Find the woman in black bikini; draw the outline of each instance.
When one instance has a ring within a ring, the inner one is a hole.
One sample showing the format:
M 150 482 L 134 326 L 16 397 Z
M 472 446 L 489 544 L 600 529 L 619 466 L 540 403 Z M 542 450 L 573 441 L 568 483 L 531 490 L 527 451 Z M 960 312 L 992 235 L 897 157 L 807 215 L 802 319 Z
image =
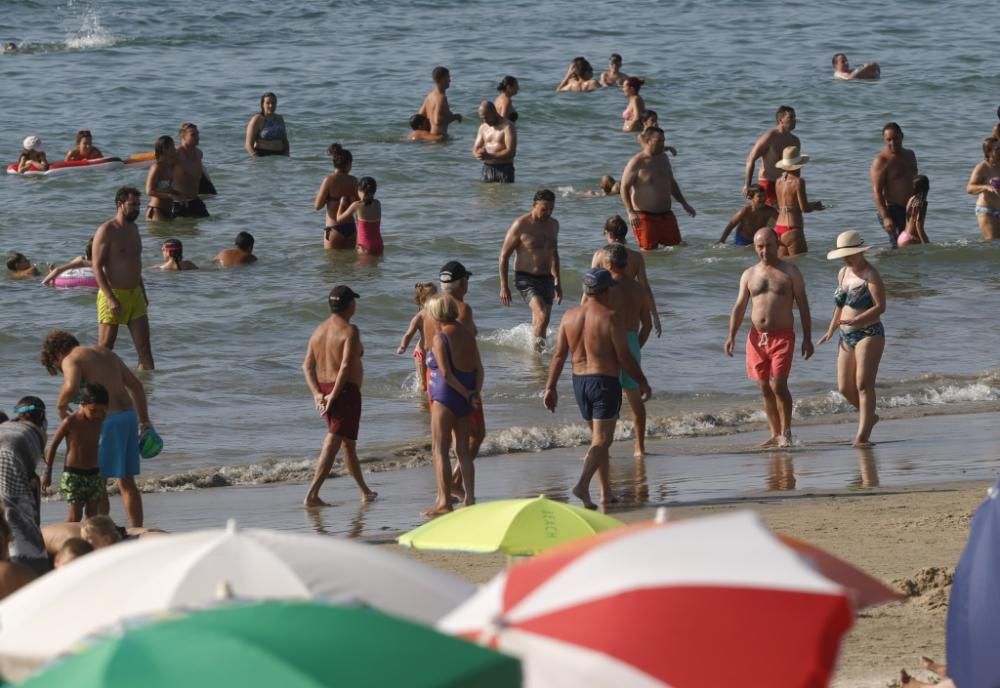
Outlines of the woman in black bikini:
M 317 210 L 325 209 L 324 249 L 354 249 L 357 241 L 357 230 L 353 219 L 338 224 L 336 220 L 338 214 L 360 198 L 358 194 L 358 183 L 356 178 L 350 175 L 353 159 L 351 153 L 336 142 L 329 147 L 328 152 L 332 157 L 335 173 L 324 178 L 315 198 L 314 207 Z

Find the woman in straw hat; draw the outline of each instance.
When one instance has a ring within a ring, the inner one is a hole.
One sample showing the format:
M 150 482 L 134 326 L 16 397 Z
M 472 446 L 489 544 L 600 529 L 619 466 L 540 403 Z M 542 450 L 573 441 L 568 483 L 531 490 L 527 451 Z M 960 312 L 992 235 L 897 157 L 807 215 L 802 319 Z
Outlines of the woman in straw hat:
M 842 259 L 845 264 L 838 274 L 838 287 L 834 294 L 835 308 L 828 328 L 817 344 L 823 344 L 831 338 L 839 325 L 841 333 L 837 370 L 839 392 L 860 412 L 858 431 L 854 445 L 860 447 L 871 446 L 870 437 L 872 429 L 879 418 L 875 413 L 875 380 L 885 345 L 885 331 L 880 318 L 886 307 L 884 284 L 878 272 L 865 258 L 864 254 L 869 248 L 856 230 L 848 230 L 838 235 L 836 249 L 826 254 L 829 260 Z
M 776 163 L 777 167 L 785 171 L 775 184 L 779 215 L 774 228 L 778 236 L 779 257 L 793 256 L 808 251 L 805 239 L 803 213 L 823 210 L 824 206 L 819 201 L 809 202 L 807 198 L 805 181 L 801 177 L 801 169 L 809 160 L 809 156 L 801 153 L 798 146 L 784 147 L 782 159 Z

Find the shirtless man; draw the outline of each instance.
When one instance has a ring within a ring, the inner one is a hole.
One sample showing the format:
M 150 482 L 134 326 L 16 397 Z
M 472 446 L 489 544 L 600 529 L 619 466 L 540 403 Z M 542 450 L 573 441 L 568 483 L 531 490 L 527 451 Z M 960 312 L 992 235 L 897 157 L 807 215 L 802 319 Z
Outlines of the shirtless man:
M 462 115 L 451 112 L 446 93 L 451 83 L 449 70 L 441 65 L 432 69 L 432 76 L 435 86 L 426 96 L 418 112 L 429 120 L 431 134 L 437 135 L 443 138 L 447 136 L 450 123 L 462 121 Z
M 757 184 L 764 189 L 767 205 L 776 205 L 776 181 L 782 173 L 776 163 L 781 160 L 783 150 L 788 147 L 801 145 L 798 137 L 791 133 L 796 125 L 796 116 L 793 107 L 781 105 L 776 112 L 776 127 L 764 133 L 756 142 L 747 158 L 745 166 L 745 178 L 742 194 L 747 197 L 753 180 L 754 169 L 757 159 L 761 159 L 762 166 Z
M 221 250 L 213 260 L 222 267 L 231 267 L 251 264 L 257 262 L 257 258 L 253 253 L 255 241 L 254 237 L 248 232 L 242 231 L 237 234 L 234 243 L 234 247 Z
M 517 134 L 513 122 L 499 115 L 494 104 L 488 100 L 483 100 L 477 112 L 481 121 L 472 151 L 473 157 L 483 162 L 481 181 L 486 182 L 515 183 L 515 172 L 513 163 L 517 146 Z
M 64 378 L 57 403 L 60 420 L 71 413 L 70 405 L 79 393 L 81 384 L 85 382 L 103 385 L 107 389 L 109 401 L 107 415 L 102 426 L 99 448 L 99 466 L 102 477 L 117 478 L 129 526 L 141 528 L 144 519 L 142 501 L 133 476 L 140 474 L 139 445 L 139 432 L 151 426 L 145 392 L 142 384 L 117 355 L 103 346 L 82 346 L 71 333 L 54 329 L 46 338 L 42 346 L 41 362 L 51 375 L 61 372 Z M 109 514 L 109 504 L 106 496 L 99 508 L 100 513 Z
M 838 79 L 847 80 L 863 79 L 864 80 L 875 80 L 880 78 L 880 68 L 877 62 L 866 63 L 861 67 L 854 70 L 851 70 L 847 57 L 844 53 L 837 53 L 832 57 L 832 62 L 834 71 L 833 76 Z
M 642 150 L 630 160 L 623 171 L 620 188 L 620 195 L 640 248 L 644 250 L 651 250 L 660 245 L 671 246 L 681 243 L 681 236 L 676 218 L 671 208 L 673 198 L 680 202 L 686 213 L 693 218 L 697 211 L 686 202 L 673 174 L 669 160 L 665 154 L 664 131 L 657 127 L 649 127 L 638 135 Z
M 150 338 L 150 328 L 147 314 L 148 300 L 142 276 L 142 241 L 135 221 L 140 214 L 140 192 L 132 187 L 122 187 L 115 193 L 116 215 L 98 228 L 93 238 L 93 272 L 98 285 L 97 305 L 99 345 L 113 350 L 120 325 L 127 325 L 139 359 L 139 369 L 152 370 L 154 366 Z
M 717 243 L 723 244 L 731 232 L 735 229 L 733 236 L 733 245 L 744 246 L 752 245 L 755 232 L 762 227 L 774 228 L 779 212 L 772 206 L 766 205 L 766 193 L 762 187 L 757 184 L 751 184 L 748 190 L 749 203 L 743 206 L 730 220 Z
M 754 236 L 754 249 L 760 259 L 759 263 L 744 271 L 740 280 L 738 297 L 730 315 L 729 332 L 724 348 L 727 355 L 732 357 L 736 335 L 744 319 L 747 303 L 752 302 L 751 316 L 752 326 L 748 335 L 746 349 L 746 366 L 748 377 L 758 382 L 771 434 L 761 447 L 791 447 L 792 398 L 787 383 L 795 348 L 794 320 L 792 310 L 793 303 L 798 307 L 803 337 L 801 352 L 804 359 L 809 359 L 813 353 L 810 312 L 802 275 L 797 267 L 778 258 L 778 244 L 775 231 L 763 227 Z
M 326 420 L 329 431 L 320 451 L 314 476 L 304 501 L 306 507 L 330 506 L 319 498 L 319 492 L 330 472 L 339 449 L 343 444 L 345 466 L 359 487 L 363 503 L 374 500 L 377 496 L 365 483 L 356 449 L 362 406 L 361 388 L 363 380 L 362 356 L 364 352 L 358 328 L 349 322 L 356 311 L 356 300 L 360 296 L 345 285 L 333 287 L 328 298 L 331 316 L 317 327 L 310 339 L 302 367 L 306 382 L 313 396 L 316 409 Z
M 903 147 L 903 133 L 900 126 L 894 122 L 889 122 L 883 127 L 882 134 L 885 146 L 874 158 L 870 172 L 872 191 L 881 225 L 889 237 L 891 245 L 896 247 L 898 234 L 906 229 L 906 206 L 913 193 L 913 181 L 918 172 L 917 160 L 913 151 Z
M 595 473 L 609 471 L 609 452 L 621 404 L 621 387 L 618 374 L 623 371 L 638 382 L 640 397 L 645 402 L 651 395 L 651 390 L 639 365 L 629 351 L 625 331 L 609 307 L 609 288 L 616 284 L 610 273 L 602 268 L 590 268 L 583 275 L 583 287 L 587 297 L 582 305 L 568 310 L 561 319 L 556 348 L 552 358 L 543 398 L 544 407 L 554 413 L 558 402 L 556 386 L 568 356 L 572 355 L 573 386 L 578 406 L 585 421 L 590 424 L 592 435 L 580 479 L 572 491 L 588 509 L 597 509 L 589 494 L 589 484 Z M 601 504 L 612 501 L 608 481 L 601 479 Z
M 978 163 L 971 174 L 967 187 L 967 193 L 978 196 L 975 212 L 983 240 L 1000 239 L 1000 139 L 991 136 L 985 139 L 982 145 L 984 160 Z
M 515 285 L 532 311 L 533 343 L 536 353 L 543 350 L 553 302 L 561 303 L 560 266 L 557 242 L 560 223 L 552 217 L 555 200 L 554 193 L 544 188 L 535 193 L 531 211 L 516 219 L 507 232 L 499 255 L 500 301 L 504 306 L 511 306 L 511 294 L 508 283 L 508 268 L 511 255 L 515 254 Z
M 652 328 L 651 305 L 647 290 L 628 274 L 629 251 L 623 244 L 607 244 L 602 250 L 604 254 L 602 267 L 610 272 L 616 284 L 610 288 L 608 306 L 613 311 L 619 325 L 625 330 L 629 351 L 637 363 L 641 364 L 641 349 L 648 339 Z M 646 409 L 636 381 L 623 371 L 618 378 L 632 411 L 634 428 L 634 457 L 641 458 L 645 456 Z
M 172 206 L 173 218 L 204 218 L 210 216 L 199 194 L 203 178 L 211 185 L 210 181 L 203 165 L 203 155 L 199 147 L 199 131 L 196 125 L 186 121 L 180 126 L 179 133 L 180 145 L 176 147 L 173 172 L 173 187 L 177 195 Z
M 459 261 L 449 261 L 440 269 L 439 280 L 441 291 L 450 295 L 456 300 L 459 309 L 457 321 L 469 329 L 474 336 L 478 335 L 478 329 L 474 320 L 472 308 L 463 300 L 469 289 L 469 278 L 472 274 Z M 486 434 L 483 406 L 481 399 L 479 404 L 475 406 L 471 419 L 469 445 L 470 455 L 473 460 L 477 457 Z M 438 330 L 439 323 L 432 318 L 427 317 L 423 319 L 423 342 L 433 342 Z M 453 494 L 464 497 L 460 490 L 462 483 L 460 468 L 456 466 L 452 481 Z M 425 373 L 429 376 L 429 370 L 425 368 Z

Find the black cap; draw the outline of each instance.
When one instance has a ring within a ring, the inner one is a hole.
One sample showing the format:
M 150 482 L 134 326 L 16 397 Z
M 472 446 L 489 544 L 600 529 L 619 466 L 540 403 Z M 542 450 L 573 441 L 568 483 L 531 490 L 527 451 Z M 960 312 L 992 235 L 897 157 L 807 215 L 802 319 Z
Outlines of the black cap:
M 457 261 L 450 261 L 441 268 L 440 275 L 440 282 L 447 283 L 454 282 L 473 275 L 467 270 L 463 264 Z
M 331 290 L 328 298 L 330 307 L 332 312 L 340 312 L 346 310 L 354 299 L 359 298 L 361 296 L 345 285 L 338 285 Z

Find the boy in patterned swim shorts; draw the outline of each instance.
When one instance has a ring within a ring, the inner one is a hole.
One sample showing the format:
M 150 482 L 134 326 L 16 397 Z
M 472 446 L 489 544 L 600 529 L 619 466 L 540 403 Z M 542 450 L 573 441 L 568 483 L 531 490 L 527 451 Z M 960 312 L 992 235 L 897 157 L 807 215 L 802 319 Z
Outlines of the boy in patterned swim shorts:
M 105 479 L 100 473 L 98 465 L 98 448 L 103 422 L 106 417 L 109 399 L 104 385 L 84 383 L 81 387 L 78 409 L 63 420 L 53 438 L 45 456 L 46 470 L 41 483 L 42 491 L 47 490 L 51 483 L 53 465 L 57 449 L 65 437 L 67 444 L 66 458 L 59 490 L 67 504 L 67 522 L 78 522 L 82 520 L 85 512 L 88 517 L 97 515 L 100 502 L 106 495 Z

